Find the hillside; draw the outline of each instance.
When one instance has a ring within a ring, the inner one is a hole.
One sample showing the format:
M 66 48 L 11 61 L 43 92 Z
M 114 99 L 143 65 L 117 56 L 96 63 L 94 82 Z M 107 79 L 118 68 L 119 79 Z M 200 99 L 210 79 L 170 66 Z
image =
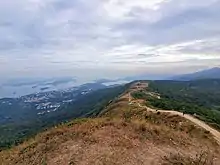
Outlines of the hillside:
M 95 164 L 99 165 L 126 164 L 130 165 L 133 164 L 156 165 L 160 164 L 165 165 L 218 165 L 220 162 L 220 148 L 218 143 L 213 137 L 212 133 L 200 127 L 196 124 L 186 119 L 182 116 L 171 113 L 157 111 L 149 108 L 144 105 L 145 99 L 137 99 L 133 98 L 131 93 L 142 92 L 149 88 L 148 83 L 144 82 L 140 84 L 136 83 L 132 84 L 129 89 L 113 101 L 101 111 L 97 113 L 96 118 L 90 118 L 78 119 L 54 127 L 45 132 L 39 134 L 35 137 L 12 149 L 0 152 L 0 162 L 4 165 L 72 165 L 86 165 Z M 150 93 L 156 97 L 160 96 Z
M 214 68 L 213 68 L 205 70 L 200 71 L 193 73 L 182 75 L 176 76 L 171 79 L 175 80 L 185 80 L 183 81 L 189 80 L 204 79 L 220 79 L 220 68 L 216 67 Z
M 220 88 L 220 79 L 208 79 L 206 80 L 180 81 L 150 81 L 147 91 L 151 92 L 156 93 L 161 97 L 159 99 L 154 97 L 150 97 L 144 93 L 140 97 L 146 100 L 146 104 L 160 109 L 171 110 L 175 110 L 193 115 L 202 120 L 219 129 L 220 129 L 220 92 L 219 94 Z
M 113 88 L 109 88 L 105 87 L 95 84 L 85 84 L 85 85 L 67 91 L 54 91 L 29 95 L 20 98 L 10 99 L 0 99 L 0 150 L 3 149 L 9 148 L 14 145 L 16 145 L 42 131 L 56 125 L 61 123 L 65 123 L 72 120 L 76 118 L 88 117 L 94 116 L 102 110 L 109 102 L 111 100 L 122 93 L 123 93 L 127 86 L 118 86 Z

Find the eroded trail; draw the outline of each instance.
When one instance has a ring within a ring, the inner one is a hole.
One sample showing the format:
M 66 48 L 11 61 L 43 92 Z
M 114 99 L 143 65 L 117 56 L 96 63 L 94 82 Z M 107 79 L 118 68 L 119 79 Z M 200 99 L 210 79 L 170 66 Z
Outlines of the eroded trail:
M 213 128 L 209 126 L 209 125 L 202 121 L 190 115 L 186 114 L 183 115 L 183 113 L 176 111 L 159 110 L 153 109 L 143 105 L 140 104 L 142 103 L 136 102 L 137 103 L 139 107 L 144 108 L 145 108 L 149 111 L 155 112 L 168 113 L 175 115 L 178 115 L 185 118 L 185 119 L 189 120 L 195 124 L 196 125 L 200 127 L 201 127 L 207 131 L 209 131 L 211 133 L 218 143 L 220 146 L 220 132 Z M 133 99 L 131 95 L 131 92 L 134 91 L 135 88 L 133 88 L 133 90 L 129 92 L 128 96 L 129 98 L 129 104 L 134 103 L 132 100 Z M 144 88 L 137 87 L 136 90 L 136 91 Z M 145 87 L 149 86 L 148 85 L 147 83 Z M 142 85 L 143 87 L 143 84 Z
M 142 108 L 146 108 L 148 111 L 157 112 L 166 113 L 170 113 L 174 115 L 178 115 L 187 119 L 188 120 L 189 120 L 200 127 L 201 127 L 207 131 L 208 131 L 212 134 L 219 144 L 220 146 L 220 132 L 214 129 L 204 122 L 190 115 L 185 114 L 184 116 L 183 113 L 175 111 L 171 111 L 159 110 L 152 109 L 146 106 L 142 106 L 139 102 L 138 105 L 138 106 Z

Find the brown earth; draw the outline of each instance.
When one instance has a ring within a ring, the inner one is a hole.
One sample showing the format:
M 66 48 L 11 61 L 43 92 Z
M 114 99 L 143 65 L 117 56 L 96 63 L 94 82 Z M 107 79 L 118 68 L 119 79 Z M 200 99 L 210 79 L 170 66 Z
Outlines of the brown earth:
M 194 123 L 178 115 L 169 113 L 164 113 L 148 111 L 145 107 L 140 107 L 136 104 L 130 104 L 129 99 L 129 91 L 115 102 L 111 104 L 102 112 L 98 118 L 90 119 L 81 119 L 75 120 L 70 123 L 61 125 L 53 128 L 46 132 L 44 132 L 18 146 L 8 150 L 0 152 L 0 164 L 5 165 L 94 165 L 140 165 L 201 165 L 209 165 L 213 164 L 220 165 L 220 148 L 215 139 L 211 136 L 210 132 L 198 126 Z
M 133 87 L 128 93 L 128 95 L 124 95 L 128 97 L 130 104 L 132 103 L 137 104 L 140 108 L 144 108 L 148 111 L 155 112 L 168 113 L 173 115 L 177 115 L 183 117 L 188 120 L 189 120 L 195 124 L 196 125 L 204 129 L 212 134 L 213 137 L 215 138 L 219 145 L 220 145 L 220 132 L 217 130 L 213 128 L 204 122 L 200 120 L 195 117 L 191 116 L 193 115 L 183 114 L 183 113 L 171 110 L 167 111 L 168 110 L 156 110 L 141 104 L 145 101 L 143 100 L 136 100 L 132 101 L 133 98 L 131 98 L 131 92 L 135 91 L 142 90 L 148 87 L 148 84 L 146 83 L 135 83 Z M 153 94 L 149 92 L 148 92 L 152 97 Z M 153 96 L 158 98 L 159 96 L 154 94 L 156 96 Z

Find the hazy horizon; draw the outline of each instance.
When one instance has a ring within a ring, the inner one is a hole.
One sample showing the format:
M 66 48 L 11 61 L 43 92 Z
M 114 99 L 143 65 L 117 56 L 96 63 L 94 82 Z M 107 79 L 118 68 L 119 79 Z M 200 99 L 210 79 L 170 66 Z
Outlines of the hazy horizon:
M 92 0 L 88 1 L 84 0 L 74 0 L 70 1 L 62 0 L 21 0 L 17 1 L 9 0 L 0 2 L 0 81 L 6 81 L 10 79 L 28 78 L 77 77 L 84 79 L 115 78 L 138 75 L 140 74 L 173 75 L 192 72 L 204 69 L 220 66 L 220 0 L 212 0 L 208 1 L 202 0 L 181 0 L 177 1 L 171 0 L 102 0 Z

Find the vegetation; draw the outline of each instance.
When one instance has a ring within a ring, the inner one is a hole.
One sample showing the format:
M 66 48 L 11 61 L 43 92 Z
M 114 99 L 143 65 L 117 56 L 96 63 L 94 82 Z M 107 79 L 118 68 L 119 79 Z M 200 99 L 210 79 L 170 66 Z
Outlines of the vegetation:
M 220 105 L 220 79 L 214 79 L 212 80 L 204 80 L 184 81 L 152 81 L 149 85 L 149 89 L 147 90 L 152 91 L 158 93 L 164 98 L 173 99 L 179 101 L 195 104 L 199 106 L 201 106 L 212 109 L 219 109 Z
M 205 152 L 201 152 L 201 153 L 196 155 L 194 158 L 189 156 L 185 156 L 180 154 L 173 154 L 171 153 L 168 157 L 166 156 L 164 157 L 164 161 L 163 165 L 213 165 L 214 163 L 214 158 L 212 154 L 206 151 Z
M 108 88 L 95 91 L 79 98 L 72 103 L 67 105 L 52 113 L 48 113 L 42 116 L 36 115 L 36 110 L 31 113 L 23 113 L 24 117 L 21 118 L 12 122 L 0 125 L 0 150 L 4 149 L 9 148 L 14 145 L 16 145 L 20 143 L 34 135 L 44 130 L 61 123 L 66 123 L 75 118 L 93 117 L 97 116 L 103 108 L 107 106 L 111 100 L 113 100 L 119 95 L 125 91 L 130 84 L 123 86 L 119 86 L 112 88 Z M 22 109 L 21 111 L 15 109 L 16 111 L 12 113 L 22 113 Z M 11 107 L 14 108 L 16 107 Z
M 177 115 L 172 115 L 168 113 L 154 113 L 150 111 L 146 111 L 146 108 L 138 106 L 137 104 L 129 104 L 129 97 L 128 93 L 115 97 L 115 93 L 119 94 L 127 89 L 128 85 L 110 89 L 100 90 L 79 99 L 78 104 L 72 103 L 58 113 L 62 115 L 58 117 L 50 115 L 51 119 L 58 121 L 64 118 L 61 124 L 47 130 L 17 146 L 0 152 L 0 163 L 5 164 L 21 165 L 30 164 L 36 165 L 41 164 L 55 165 L 53 164 L 104 164 L 108 165 L 115 164 L 142 164 L 147 163 L 151 164 L 178 165 L 202 165 L 211 164 L 214 159 L 214 164 L 219 164 L 220 158 L 220 149 L 215 140 L 210 133 Z M 143 90 L 141 94 L 137 93 L 136 97 L 152 97 L 160 98 L 155 92 L 148 92 Z M 214 155 L 200 154 L 208 149 Z M 70 114 L 78 115 L 81 117 L 73 120 Z M 79 112 L 71 112 L 79 109 Z M 69 116 L 71 121 L 67 123 Z M 171 156 L 166 154 L 171 152 Z
M 168 110 L 176 110 L 185 113 L 191 114 L 209 123 L 220 130 L 220 113 L 219 109 L 220 105 L 220 80 L 196 80 L 194 81 L 154 81 L 150 82 L 149 86 L 146 90 L 148 91 L 141 91 L 133 93 L 133 97 L 145 99 L 147 104 L 154 107 L 161 109 Z M 160 98 L 153 96 L 154 92 L 160 95 Z
M 118 164 L 164 164 L 168 161 L 173 163 L 175 159 L 179 163 L 183 160 L 184 165 L 203 165 L 201 164 L 188 164 L 188 157 L 190 161 L 197 160 L 196 154 L 200 155 L 201 151 L 209 149 L 213 155 L 217 165 L 220 160 L 220 148 L 209 133 L 205 133 L 203 129 L 194 126 L 192 123 L 177 115 L 171 115 L 167 113 L 163 113 L 159 114 L 151 112 L 134 104 L 129 106 L 127 94 L 118 99 L 111 101 L 112 103 L 105 108 L 105 112 L 97 118 L 82 118 L 73 120 L 67 123 L 64 123 L 39 134 L 18 146 L 8 150 L 0 152 L 0 161 L 2 164 L 25 165 L 33 165 L 46 164 L 50 165 L 59 164 L 103 164 L 107 165 Z M 184 154 L 176 157 L 167 156 L 167 152 L 175 154 L 177 152 Z

